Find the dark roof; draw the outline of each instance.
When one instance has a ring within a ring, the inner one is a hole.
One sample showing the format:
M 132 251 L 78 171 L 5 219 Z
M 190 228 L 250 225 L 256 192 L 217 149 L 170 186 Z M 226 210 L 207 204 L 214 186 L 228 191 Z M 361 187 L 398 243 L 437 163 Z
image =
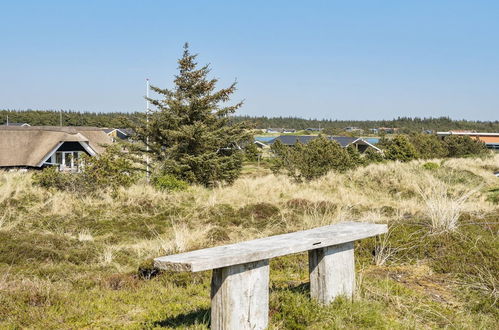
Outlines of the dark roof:
M 314 139 L 318 137 L 317 135 L 281 135 L 268 143 L 273 143 L 278 140 L 285 145 L 295 145 L 298 141 L 303 144 L 307 144 Z M 346 147 L 351 143 L 357 140 L 359 138 L 348 137 L 344 137 L 338 136 L 334 137 L 326 137 L 329 139 L 338 142 L 342 147 Z
M 346 147 L 353 142 L 357 140 L 358 140 L 358 138 L 350 137 L 336 136 L 334 137 L 332 136 L 328 139 L 338 142 L 342 147 Z
M 119 128 L 120 131 L 129 136 L 131 136 L 135 134 L 134 130 L 131 128 Z

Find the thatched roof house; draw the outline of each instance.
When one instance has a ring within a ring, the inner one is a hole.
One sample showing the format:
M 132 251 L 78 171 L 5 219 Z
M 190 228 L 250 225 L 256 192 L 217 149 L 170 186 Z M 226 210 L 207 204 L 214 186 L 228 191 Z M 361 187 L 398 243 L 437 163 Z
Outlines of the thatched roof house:
M 63 127 L 41 126 L 21 127 L 17 126 L 0 126 L 0 168 L 41 168 L 45 166 L 54 165 L 60 166 L 63 169 L 72 169 L 77 166 L 77 160 L 84 153 L 93 156 L 104 151 L 106 145 L 112 144 L 112 140 L 101 128 L 85 127 Z

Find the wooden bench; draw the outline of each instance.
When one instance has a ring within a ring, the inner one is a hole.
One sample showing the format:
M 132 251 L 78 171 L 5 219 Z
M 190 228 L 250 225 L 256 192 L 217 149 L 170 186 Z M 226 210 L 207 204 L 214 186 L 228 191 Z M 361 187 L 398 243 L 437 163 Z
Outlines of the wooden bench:
M 162 269 L 193 272 L 209 270 L 213 270 L 211 286 L 211 329 L 265 329 L 268 324 L 269 279 L 269 259 L 290 254 L 308 251 L 310 280 L 310 293 L 312 298 L 324 304 L 331 302 L 334 298 L 340 295 L 353 296 L 355 286 L 354 241 L 388 232 L 387 225 L 350 222 L 336 224 L 303 231 L 274 236 L 228 245 L 198 250 L 190 252 L 156 258 L 155 266 Z

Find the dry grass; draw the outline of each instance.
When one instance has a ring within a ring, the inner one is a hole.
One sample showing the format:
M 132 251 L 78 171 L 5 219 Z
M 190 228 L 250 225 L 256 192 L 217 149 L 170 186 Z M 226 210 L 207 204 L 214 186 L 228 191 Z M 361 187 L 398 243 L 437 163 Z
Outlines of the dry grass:
M 424 185 L 418 185 L 418 192 L 422 199 L 426 208 L 425 213 L 431 221 L 431 225 L 434 231 L 439 232 L 455 230 L 458 225 L 458 221 L 463 211 L 465 202 L 473 195 L 479 191 L 480 187 L 469 189 L 452 194 L 449 190 L 449 186 L 440 181 L 435 180 L 433 177 L 426 175 L 426 179 Z
M 73 328 L 123 327 L 151 320 L 161 320 L 162 314 L 178 315 L 194 308 L 207 308 L 209 304 L 207 275 L 174 276 L 156 281 L 140 282 L 132 275 L 145 260 L 153 257 L 325 225 L 341 221 L 358 221 L 390 224 L 419 223 L 432 219 L 436 228 L 453 228 L 461 222 L 460 216 L 472 214 L 474 220 L 497 211 L 497 205 L 487 199 L 487 191 L 499 184 L 491 169 L 499 168 L 499 155 L 485 160 L 466 159 L 439 161 L 441 167 L 433 170 L 423 169 L 423 162 L 375 164 L 342 174 L 331 173 L 313 182 L 298 184 L 286 177 L 266 174 L 242 177 L 231 186 L 208 189 L 196 186 L 180 192 L 160 192 L 144 184 L 138 184 L 113 194 L 102 193 L 98 198 L 45 190 L 31 185 L 31 173 L 0 172 L 0 244 L 6 247 L 0 269 L 0 329 L 3 325 L 1 318 L 14 310 L 21 311 L 7 321 L 7 327 L 49 328 L 68 322 Z M 433 306 L 435 315 L 425 319 L 426 314 L 414 308 L 420 302 L 389 279 L 384 282 L 374 282 L 370 275 L 361 281 L 361 295 L 370 298 L 353 306 L 335 306 L 345 313 L 345 325 L 362 327 L 362 322 L 349 324 L 351 315 L 358 312 L 370 321 L 373 308 L 383 316 L 387 307 L 375 301 L 381 301 L 399 314 L 404 326 L 424 325 L 428 321 L 431 327 L 453 325 L 450 319 Z M 391 267 L 399 261 L 401 249 L 421 243 L 411 237 L 402 245 L 395 245 L 391 233 L 373 241 L 364 257 L 372 264 L 372 250 L 377 267 Z M 272 296 L 291 301 L 278 306 L 290 306 L 297 310 L 273 311 L 301 322 L 301 312 L 315 315 L 317 307 L 300 294 L 275 291 Z M 474 274 L 477 289 L 497 299 L 497 282 L 490 266 Z M 289 285 L 289 277 L 294 276 L 302 281 L 307 268 L 293 255 L 281 272 L 283 285 Z M 129 316 L 130 306 L 135 304 L 145 312 Z M 321 309 L 320 320 L 324 314 L 332 320 L 337 311 Z M 293 327 L 273 315 L 274 324 Z M 308 324 L 320 329 L 322 321 L 311 319 Z M 98 285 L 111 277 L 117 285 Z M 423 319 L 404 320 L 406 314 Z M 406 235 L 398 231 L 398 239 Z M 129 290 L 121 282 L 131 284 Z M 366 289 L 376 293 L 368 295 Z M 481 260 L 492 259 L 486 255 Z M 86 314 L 79 317 L 82 309 Z
M 147 185 L 139 184 L 125 190 L 120 190 L 116 197 L 106 194 L 93 198 L 58 192 L 49 192 L 31 185 L 29 173 L 0 173 L 0 230 L 14 228 L 23 217 L 35 214 L 51 218 L 71 217 L 77 214 L 82 218 L 93 216 L 89 205 L 99 210 L 98 217 L 105 219 L 116 217 L 122 212 L 130 212 L 153 217 L 163 213 L 166 208 L 180 208 L 183 213 L 170 215 L 168 221 L 173 223 L 171 237 L 166 239 L 170 250 L 183 250 L 189 245 L 183 236 L 203 237 L 200 233 L 192 232 L 197 219 L 201 219 L 206 211 L 220 204 L 227 204 L 236 209 L 252 204 L 269 203 L 279 207 L 288 231 L 348 220 L 385 223 L 411 217 L 425 215 L 429 217 L 436 228 L 452 228 L 462 213 L 488 214 L 497 207 L 488 201 L 484 194 L 472 187 L 483 187 L 482 191 L 498 183 L 490 168 L 499 166 L 499 155 L 488 159 L 454 159 L 443 162 L 439 170 L 429 171 L 422 168 L 423 161 L 415 161 L 405 164 L 394 162 L 375 164 L 343 174 L 332 173 L 318 180 L 298 185 L 285 176 L 266 175 L 258 177 L 245 177 L 238 180 L 231 186 L 215 188 L 211 190 L 200 187 L 192 187 L 186 191 L 172 193 L 160 192 Z M 296 200 L 308 200 L 311 204 L 301 216 L 301 221 L 288 222 L 286 218 L 290 211 L 285 202 Z M 77 236 L 82 240 L 91 240 L 89 228 L 80 228 Z M 328 210 L 318 207 L 321 202 L 336 206 Z M 17 203 L 23 203 L 25 210 L 21 215 Z

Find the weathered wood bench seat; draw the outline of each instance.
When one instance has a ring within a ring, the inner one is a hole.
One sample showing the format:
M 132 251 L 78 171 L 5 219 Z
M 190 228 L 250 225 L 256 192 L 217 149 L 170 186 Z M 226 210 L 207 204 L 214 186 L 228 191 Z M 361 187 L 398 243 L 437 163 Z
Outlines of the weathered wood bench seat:
M 213 270 L 211 289 L 211 325 L 213 329 L 265 329 L 268 323 L 269 269 L 269 259 L 290 254 L 308 251 L 309 257 L 310 287 L 311 297 L 322 303 L 328 303 L 339 295 L 352 296 L 355 286 L 354 241 L 388 232 L 387 225 L 350 222 L 336 224 L 303 231 L 274 236 L 228 245 L 204 249 L 173 255 L 155 258 L 155 266 L 162 269 L 194 272 L 208 270 Z

